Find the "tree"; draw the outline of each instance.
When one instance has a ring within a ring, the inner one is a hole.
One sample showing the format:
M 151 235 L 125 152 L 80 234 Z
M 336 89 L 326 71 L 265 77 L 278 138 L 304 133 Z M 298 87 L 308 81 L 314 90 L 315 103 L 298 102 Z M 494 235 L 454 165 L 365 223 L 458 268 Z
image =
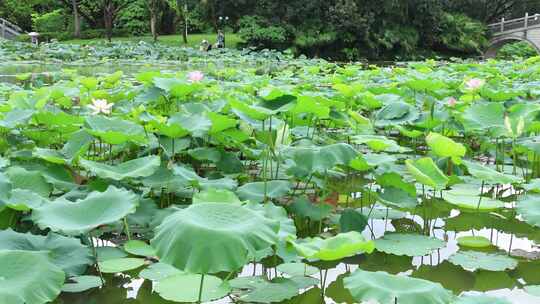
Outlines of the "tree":
M 109 42 L 112 40 L 112 33 L 114 25 L 114 22 L 118 16 L 121 11 L 129 5 L 130 1 L 128 0 L 101 0 L 101 3 L 103 11 L 103 19 L 106 31 L 106 36 Z
M 81 35 L 81 25 L 79 11 L 78 7 L 79 5 L 78 0 L 71 0 L 73 16 L 74 28 L 74 37 L 75 37 L 79 38 Z
M 162 2 L 162 0 L 147 0 L 147 2 L 150 14 L 150 25 L 151 31 L 154 41 L 157 41 L 158 37 L 157 23 Z
M 188 5 L 187 0 L 168 0 L 168 5 L 175 10 L 178 18 L 183 27 L 182 32 L 183 41 L 187 46 L 188 40 L 187 38 L 188 34 Z

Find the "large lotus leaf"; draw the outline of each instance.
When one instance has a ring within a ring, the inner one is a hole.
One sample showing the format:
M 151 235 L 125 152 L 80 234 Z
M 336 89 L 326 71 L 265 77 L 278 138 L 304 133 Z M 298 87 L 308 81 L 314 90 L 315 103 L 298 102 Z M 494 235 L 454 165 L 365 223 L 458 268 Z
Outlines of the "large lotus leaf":
M 460 251 L 449 257 L 449 261 L 454 264 L 462 267 L 465 269 L 481 269 L 491 271 L 504 271 L 508 269 L 511 270 L 517 267 L 518 262 L 514 259 L 505 255 L 494 253 L 487 253 L 475 251 Z
M 182 273 L 167 277 L 158 281 L 155 286 L 155 291 L 163 298 L 170 301 L 179 302 L 197 302 L 199 298 L 199 294 L 201 283 L 201 275 L 193 274 L 186 274 Z M 208 275 L 204 275 L 203 280 L 201 298 L 201 303 L 205 303 L 225 297 L 230 291 L 230 286 L 217 277 Z
M 279 222 L 279 230 L 278 235 L 280 240 L 284 240 L 288 238 L 296 238 L 296 227 L 293 220 L 289 216 L 286 210 L 282 207 L 274 204 L 270 202 L 262 204 L 251 202 L 245 206 L 255 211 L 259 212 L 265 217 Z
M 37 171 L 29 171 L 21 167 L 11 167 L 7 169 L 6 174 L 9 178 L 13 189 L 17 188 L 29 190 L 34 192 L 38 194 L 43 197 L 49 197 L 52 190 L 52 186 L 48 183 L 43 174 Z
M 104 273 L 118 273 L 133 270 L 139 268 L 145 264 L 145 260 L 140 258 L 120 258 L 116 259 L 110 259 L 103 261 L 99 261 L 99 270 Z
M 416 234 L 388 233 L 383 236 L 382 238 L 375 240 L 375 248 L 379 251 L 400 256 L 400 255 L 413 256 L 422 256 L 431 254 L 433 250 L 442 248 L 446 245 L 445 242 L 439 239 L 422 235 Z
M 199 203 L 174 213 L 166 218 L 156 230 L 155 238 L 151 242 L 162 262 L 170 264 L 180 269 L 193 273 L 217 273 L 215 272 L 237 270 L 247 263 L 249 255 L 254 256 L 256 252 L 269 247 L 277 242 L 279 226 L 278 222 L 266 218 L 246 207 L 231 204 L 215 203 Z
M 293 147 L 286 149 L 283 153 L 288 156 L 294 161 L 294 165 L 288 171 L 298 177 L 305 177 L 315 173 L 322 173 L 333 168 L 338 165 L 348 165 L 357 155 L 356 150 L 350 145 L 343 143 L 336 144 L 320 147 Z
M 29 190 L 23 189 L 13 189 L 10 194 L 11 194 L 9 198 L 5 200 L 6 206 L 12 209 L 19 211 L 29 211 L 33 209 L 37 208 L 44 204 L 48 202 L 48 201 L 36 193 Z
M 62 292 L 79 293 L 93 288 L 97 288 L 102 287 L 103 283 L 102 279 L 97 276 L 80 276 L 74 277 L 68 279 L 74 283 L 66 283 L 62 288 Z
M 243 302 L 250 303 L 271 303 L 280 302 L 298 295 L 299 290 L 312 286 L 317 284 L 317 279 L 301 277 L 283 278 L 276 278 L 270 281 L 266 280 L 261 277 L 241 277 L 231 281 L 230 283 L 233 288 L 237 288 L 248 291 L 240 295 L 239 299 Z
M 390 186 L 384 188 L 384 192 L 378 194 L 378 198 L 380 202 L 391 207 L 396 208 L 407 208 L 411 209 L 418 205 L 418 201 L 416 197 L 410 196 L 409 193 L 401 189 Z
M 224 203 L 239 204 L 243 204 L 234 192 L 224 189 L 217 189 L 211 188 L 206 190 L 205 190 L 195 194 L 193 197 L 193 203 L 206 203 L 217 202 Z
M 488 183 L 501 184 L 510 184 L 522 182 L 521 178 L 511 175 L 501 173 L 484 165 L 471 161 L 463 160 L 463 163 L 467 168 L 470 174 L 476 178 L 480 180 Z
M 152 257 L 156 256 L 155 250 L 149 245 L 145 242 L 140 240 L 130 240 L 124 244 L 124 250 L 129 253 L 133 255 L 140 256 Z
M 184 273 L 183 271 L 179 270 L 171 265 L 160 262 L 153 264 L 141 271 L 139 275 L 142 278 L 153 281 L 159 281 L 164 279 L 168 277 Z
M 308 218 L 314 221 L 320 221 L 330 215 L 333 209 L 331 205 L 323 203 L 318 204 L 312 203 L 307 197 L 303 196 L 296 199 L 288 208 L 293 214 L 299 217 L 304 218 Z
M 178 139 L 187 136 L 189 133 L 189 131 L 183 128 L 177 121 L 159 122 L 155 120 L 151 120 L 148 124 L 147 130 L 150 126 L 152 131 L 164 135 L 170 138 Z
M 466 211 L 469 210 L 474 210 L 491 211 L 499 209 L 504 207 L 504 202 L 484 196 L 480 196 L 480 190 L 478 186 L 470 185 L 459 185 L 448 191 L 442 191 L 442 197 L 445 201 L 449 203 L 457 206 Z
M 87 266 L 93 262 L 90 250 L 85 245 L 84 247 L 78 239 L 66 237 L 51 232 L 47 236 L 35 235 L 28 233 L 19 233 L 9 229 L 0 231 L 0 250 L 14 250 L 37 251 L 47 251 L 51 252 L 48 256 L 53 264 L 58 265 L 68 276 L 76 276 L 84 273 Z
M 475 131 L 481 131 L 488 130 L 495 134 L 499 134 L 500 132 L 504 132 L 504 115 L 505 109 L 503 103 L 475 103 L 466 109 L 461 119 L 466 131 L 470 132 Z
M 502 298 L 498 298 L 490 296 L 484 295 L 462 295 L 453 302 L 451 303 L 454 304 L 511 304 L 511 302 L 507 300 Z
M 377 301 L 382 304 L 391 304 L 396 303 L 396 297 L 399 304 L 446 304 L 452 301 L 453 296 L 451 292 L 443 288 L 440 284 L 420 279 L 397 275 L 393 275 L 383 272 L 369 272 L 358 269 L 350 276 L 344 279 L 345 286 L 356 300 L 362 302 Z
M 148 177 L 154 174 L 160 166 L 160 156 L 149 156 L 147 157 L 134 159 L 114 166 L 103 163 L 96 162 L 84 159 L 80 159 L 80 165 L 97 176 L 104 179 L 110 179 L 119 181 L 128 178 Z
M 462 236 L 457 239 L 458 246 L 459 245 L 464 247 L 475 248 L 483 248 L 491 246 L 492 244 L 490 240 L 482 236 Z
M 538 227 L 540 227 L 540 194 L 528 194 L 522 198 L 523 199 L 518 200 L 516 208 L 517 211 L 523 218 L 528 224 Z
M 415 161 L 408 159 L 406 163 L 407 168 L 417 181 L 420 183 L 438 190 L 443 189 L 447 184 L 449 180 L 447 176 L 438 168 L 431 158 L 427 157 L 426 158 L 422 158 Z
M 0 303 L 13 304 L 40 304 L 50 302 L 56 298 L 60 293 L 65 280 L 65 274 L 60 268 L 50 262 L 46 252 L 40 252 L 13 250 L 0 250 Z
M 419 115 L 419 111 L 412 106 L 406 103 L 402 102 L 395 102 L 387 105 L 377 112 L 376 117 L 375 115 L 376 122 L 375 124 L 382 127 L 390 125 L 396 125 L 408 123 L 418 119 Z
M 327 239 L 323 239 L 319 237 L 290 241 L 290 242 L 300 255 L 307 258 L 318 259 L 325 261 L 333 261 L 358 254 L 363 253 L 372 253 L 375 247 L 374 242 L 366 240 L 359 232 L 353 231 L 345 233 L 341 233 L 333 237 Z
M 175 123 L 180 125 L 190 133 L 194 137 L 202 137 L 207 134 L 210 130 L 212 126 L 212 121 L 205 116 L 207 115 L 191 114 L 175 114 L 168 120 L 172 123 Z
M 292 185 L 289 181 L 275 180 L 265 182 L 254 182 L 245 184 L 237 189 L 237 193 L 240 198 L 244 200 L 249 200 L 253 202 L 260 202 L 264 201 L 265 197 L 265 191 L 267 198 L 275 199 L 283 197 L 291 190 Z
M 356 210 L 352 209 L 346 209 L 342 211 L 339 219 L 339 223 L 340 231 L 343 232 L 356 231 L 362 233 L 368 224 L 368 219 L 367 214 L 362 214 Z
M 475 274 L 466 270 L 447 261 L 443 261 L 442 263 L 434 266 L 427 264 L 422 265 L 418 268 L 413 270 L 411 276 L 417 278 L 422 279 L 441 284 L 446 288 L 453 291 L 456 294 L 460 294 L 461 292 L 470 290 L 473 288 L 475 281 Z
M 127 142 L 132 142 L 140 144 L 145 144 L 147 140 L 144 129 L 143 127 L 135 123 L 117 118 L 109 118 L 99 115 L 87 117 L 86 122 L 87 127 L 86 131 L 92 135 L 99 137 L 105 142 L 111 144 L 121 144 Z
M 319 269 L 315 267 L 308 265 L 304 263 L 286 263 L 278 265 L 276 269 L 280 272 L 285 273 L 290 276 L 308 276 L 313 275 L 319 272 Z
M 132 192 L 111 186 L 104 192 L 92 192 L 84 199 L 73 202 L 63 199 L 59 199 L 49 204 L 46 204 L 33 211 L 32 218 L 42 229 L 49 228 L 53 231 L 59 231 L 67 234 L 74 235 L 83 234 L 101 225 L 113 223 L 125 217 L 129 214 L 134 213 L 138 203 L 138 197 Z
M 410 149 L 399 146 L 395 141 L 384 136 L 376 135 L 358 135 L 351 138 L 355 144 L 364 144 L 368 146 L 372 150 L 376 152 L 384 151 L 391 152 L 406 152 Z
M 462 144 L 458 143 L 447 137 L 437 133 L 430 133 L 426 138 L 426 142 L 431 149 L 437 156 L 442 157 L 451 157 L 454 162 L 459 164 L 462 156 L 463 158 L 466 153 L 466 148 Z

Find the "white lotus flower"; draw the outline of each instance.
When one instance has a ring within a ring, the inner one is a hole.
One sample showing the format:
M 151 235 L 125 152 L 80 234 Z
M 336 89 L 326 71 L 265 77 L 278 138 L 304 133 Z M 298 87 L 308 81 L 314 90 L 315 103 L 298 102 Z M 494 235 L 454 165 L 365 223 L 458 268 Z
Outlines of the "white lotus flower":
M 87 106 L 93 111 L 91 115 L 95 115 L 101 113 L 105 114 L 109 114 L 112 112 L 112 108 L 113 104 L 112 103 L 108 103 L 106 100 L 102 99 L 93 99 L 91 104 Z

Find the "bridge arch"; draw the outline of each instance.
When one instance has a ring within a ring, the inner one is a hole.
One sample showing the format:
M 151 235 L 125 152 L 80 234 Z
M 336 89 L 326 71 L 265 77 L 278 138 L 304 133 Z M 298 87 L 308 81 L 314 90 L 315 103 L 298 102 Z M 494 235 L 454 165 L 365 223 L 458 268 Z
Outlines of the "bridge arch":
M 499 50 L 505 45 L 511 43 L 518 42 L 522 42 L 520 41 L 526 42 L 536 50 L 540 56 L 540 45 L 529 39 L 524 37 L 520 36 L 509 35 L 509 36 L 496 37 L 490 41 L 488 49 L 485 51 L 484 56 L 486 58 L 495 58 Z

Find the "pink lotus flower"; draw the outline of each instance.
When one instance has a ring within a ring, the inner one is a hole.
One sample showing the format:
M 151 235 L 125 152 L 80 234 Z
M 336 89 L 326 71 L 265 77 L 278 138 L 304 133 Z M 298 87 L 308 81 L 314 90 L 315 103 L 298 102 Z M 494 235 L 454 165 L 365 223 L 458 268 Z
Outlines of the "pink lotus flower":
M 447 102 L 448 106 L 453 107 L 457 104 L 458 101 L 453 97 L 450 97 Z
M 113 104 L 112 103 L 108 103 L 106 100 L 102 99 L 96 99 L 98 100 L 92 99 L 92 104 L 87 106 L 93 111 L 91 115 L 95 115 L 100 113 L 109 114 L 112 112 L 112 108 Z
M 472 78 L 465 83 L 466 88 L 469 90 L 477 90 L 481 88 L 481 87 L 485 85 L 485 80 L 474 78 Z
M 204 77 L 204 74 L 200 71 L 193 71 L 188 74 L 188 79 L 189 81 L 194 83 L 202 81 Z

